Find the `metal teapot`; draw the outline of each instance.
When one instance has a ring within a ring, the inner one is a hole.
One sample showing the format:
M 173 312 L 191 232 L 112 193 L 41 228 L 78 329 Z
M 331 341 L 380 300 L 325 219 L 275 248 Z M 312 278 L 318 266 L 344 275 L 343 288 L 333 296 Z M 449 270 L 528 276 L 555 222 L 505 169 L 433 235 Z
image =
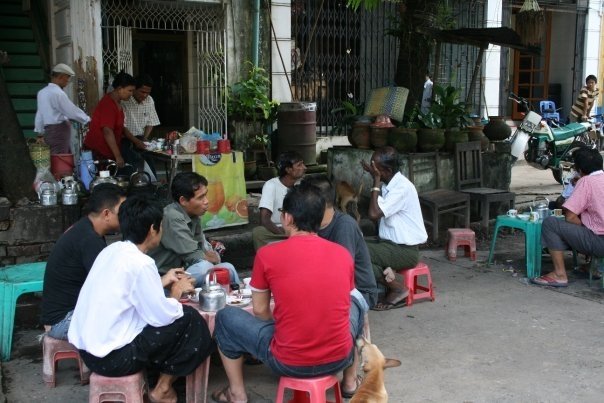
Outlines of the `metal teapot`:
M 539 218 L 541 221 L 548 217 L 550 214 L 549 203 L 549 199 L 545 197 L 541 196 L 537 197 L 533 200 L 533 211 L 537 212 L 539 214 Z M 537 203 L 538 200 L 542 200 L 541 202 Z
M 215 312 L 225 307 L 226 303 L 226 293 L 220 284 L 217 282 L 216 275 L 212 269 L 206 276 L 206 280 L 199 295 L 199 303 L 202 310 L 208 312 Z M 212 276 L 212 280 L 210 280 L 210 276 Z
M 78 203 L 78 195 L 75 189 L 75 185 L 71 187 L 67 187 L 63 190 L 62 195 L 62 204 L 65 205 L 77 205 Z
M 46 206 L 52 206 L 57 204 L 57 195 L 54 184 L 50 182 L 44 182 L 40 185 L 39 192 L 40 192 L 39 196 L 41 205 Z
M 147 172 L 143 171 L 138 171 L 133 173 L 130 177 L 130 186 L 135 187 L 146 187 L 150 185 L 152 181 L 150 176 Z

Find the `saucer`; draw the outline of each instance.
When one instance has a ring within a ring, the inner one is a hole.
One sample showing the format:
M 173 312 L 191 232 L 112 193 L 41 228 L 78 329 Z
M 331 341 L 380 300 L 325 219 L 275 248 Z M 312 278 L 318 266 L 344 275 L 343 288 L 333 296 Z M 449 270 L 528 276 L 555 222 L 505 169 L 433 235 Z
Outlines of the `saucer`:
M 230 306 L 240 307 L 244 307 L 250 304 L 252 299 L 248 298 L 239 298 L 236 296 L 227 296 L 226 303 Z

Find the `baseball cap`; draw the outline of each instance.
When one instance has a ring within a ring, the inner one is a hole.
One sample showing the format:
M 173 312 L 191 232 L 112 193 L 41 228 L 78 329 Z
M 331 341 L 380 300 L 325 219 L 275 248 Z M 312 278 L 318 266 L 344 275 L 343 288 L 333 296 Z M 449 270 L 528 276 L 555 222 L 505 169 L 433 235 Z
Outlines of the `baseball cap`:
M 58 63 L 60 64 L 55 65 L 51 71 L 55 73 L 66 74 L 70 76 L 74 76 L 75 72 L 67 65 L 62 63 Z

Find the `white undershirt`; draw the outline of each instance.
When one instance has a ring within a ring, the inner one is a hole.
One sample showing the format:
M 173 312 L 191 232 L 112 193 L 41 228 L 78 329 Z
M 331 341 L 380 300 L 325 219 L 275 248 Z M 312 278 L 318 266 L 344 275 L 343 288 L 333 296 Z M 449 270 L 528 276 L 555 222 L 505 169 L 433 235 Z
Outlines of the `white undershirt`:
M 77 347 L 101 358 L 131 342 L 147 325 L 158 327 L 169 325 L 183 315 L 182 305 L 175 299 L 165 297 L 158 271 L 153 259 L 142 253 L 132 242 L 114 242 L 100 253 L 94 263 L 80 292 L 68 333 L 69 341 Z

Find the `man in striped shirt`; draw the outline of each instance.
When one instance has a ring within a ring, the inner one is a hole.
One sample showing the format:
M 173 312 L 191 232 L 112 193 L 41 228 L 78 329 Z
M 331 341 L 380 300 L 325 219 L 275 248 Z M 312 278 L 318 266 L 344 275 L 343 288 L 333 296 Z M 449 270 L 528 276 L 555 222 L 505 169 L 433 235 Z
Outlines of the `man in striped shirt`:
M 599 90 L 596 86 L 597 82 L 597 78 L 593 75 L 589 75 L 586 79 L 586 85 L 581 88 L 580 92 L 571 109 L 571 121 L 578 122 L 587 121 L 595 101 L 599 94 Z

